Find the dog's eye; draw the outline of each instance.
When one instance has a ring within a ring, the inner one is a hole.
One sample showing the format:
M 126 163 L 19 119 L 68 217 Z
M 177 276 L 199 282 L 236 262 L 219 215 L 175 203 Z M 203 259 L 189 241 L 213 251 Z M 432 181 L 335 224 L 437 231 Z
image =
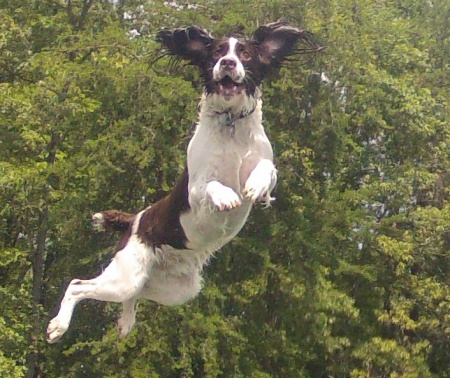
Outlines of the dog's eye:
M 217 51 L 214 51 L 212 56 L 213 58 L 213 59 L 217 60 L 221 58 L 222 56 L 222 52 L 219 50 L 215 50 Z
M 250 59 L 252 58 L 250 52 L 246 51 L 248 50 L 243 50 L 240 54 L 240 56 L 241 60 L 246 61 L 252 60 Z

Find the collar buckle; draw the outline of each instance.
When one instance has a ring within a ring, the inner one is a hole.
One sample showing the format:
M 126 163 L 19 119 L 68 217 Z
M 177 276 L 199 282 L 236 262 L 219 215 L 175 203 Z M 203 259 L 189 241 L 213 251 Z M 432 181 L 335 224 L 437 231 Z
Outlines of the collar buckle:
M 235 133 L 235 124 L 237 120 L 243 119 L 249 116 L 255 111 L 256 107 L 255 105 L 251 110 L 245 109 L 241 111 L 238 115 L 234 116 L 233 115 L 230 111 L 219 112 L 215 111 L 215 113 L 219 118 L 219 124 L 226 127 L 230 128 L 231 134 L 233 137 Z

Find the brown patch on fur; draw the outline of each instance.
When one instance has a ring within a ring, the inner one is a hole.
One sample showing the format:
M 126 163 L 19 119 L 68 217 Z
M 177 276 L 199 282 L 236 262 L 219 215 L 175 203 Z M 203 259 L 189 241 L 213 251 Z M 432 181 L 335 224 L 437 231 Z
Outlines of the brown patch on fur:
M 188 211 L 190 207 L 188 200 L 188 172 L 186 167 L 182 176 L 169 195 L 159 201 L 146 210 L 142 215 L 137 231 L 137 236 L 146 243 L 154 247 L 159 247 L 162 245 L 169 245 L 178 249 L 185 249 L 187 240 L 186 236 L 180 222 L 180 218 L 181 214 Z
M 125 248 L 131 236 L 132 230 L 132 223 L 130 223 L 128 228 L 123 232 L 120 239 L 115 251 L 117 252 Z

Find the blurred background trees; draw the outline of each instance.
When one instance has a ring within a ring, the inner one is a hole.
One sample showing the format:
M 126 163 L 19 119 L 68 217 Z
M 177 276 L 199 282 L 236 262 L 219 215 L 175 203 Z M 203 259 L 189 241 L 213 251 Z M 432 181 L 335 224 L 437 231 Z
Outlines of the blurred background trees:
M 10 377 L 449 377 L 449 351 L 450 147 L 449 105 L 450 5 L 445 0 L 380 2 L 358 1 L 208 1 L 186 2 L 80 0 L 0 1 L 0 376 Z M 153 40 L 160 28 L 199 24 L 217 35 L 242 27 L 249 35 L 257 26 L 281 18 L 310 30 L 327 49 L 324 53 L 292 59 L 276 78 L 264 84 L 265 126 L 275 150 L 279 179 L 272 210 L 255 209 L 243 232 L 205 268 L 205 288 L 198 298 L 186 305 L 169 309 L 150 302 L 140 302 L 137 325 L 128 338 L 120 341 L 114 324 L 119 306 L 92 301 L 82 302 L 75 313 L 72 326 L 59 345 L 45 344 L 45 327 L 70 279 L 93 277 L 110 260 L 115 236 L 91 231 L 89 216 L 98 210 L 114 208 L 135 212 L 163 197 L 175 182 L 184 164 L 187 141 L 196 112 L 201 86 L 196 69 L 157 58 L 159 46 Z

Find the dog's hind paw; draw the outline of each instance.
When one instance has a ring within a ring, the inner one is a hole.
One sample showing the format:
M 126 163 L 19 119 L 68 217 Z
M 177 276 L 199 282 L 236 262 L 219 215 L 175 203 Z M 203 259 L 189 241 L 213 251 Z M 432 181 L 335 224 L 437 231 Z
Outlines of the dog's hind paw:
M 131 330 L 133 327 L 135 323 L 134 316 L 131 320 L 131 318 L 127 318 L 122 316 L 122 317 L 118 319 L 117 324 L 117 326 L 119 333 L 120 338 L 125 338 Z
M 58 341 L 68 329 L 68 325 L 66 324 L 61 323 L 59 319 L 57 318 L 53 318 L 50 322 L 48 326 L 46 334 L 47 342 L 52 344 Z
M 91 220 L 92 226 L 95 230 L 100 231 L 104 231 L 105 229 L 104 224 L 105 222 L 104 217 L 102 213 L 97 213 L 93 215 Z

